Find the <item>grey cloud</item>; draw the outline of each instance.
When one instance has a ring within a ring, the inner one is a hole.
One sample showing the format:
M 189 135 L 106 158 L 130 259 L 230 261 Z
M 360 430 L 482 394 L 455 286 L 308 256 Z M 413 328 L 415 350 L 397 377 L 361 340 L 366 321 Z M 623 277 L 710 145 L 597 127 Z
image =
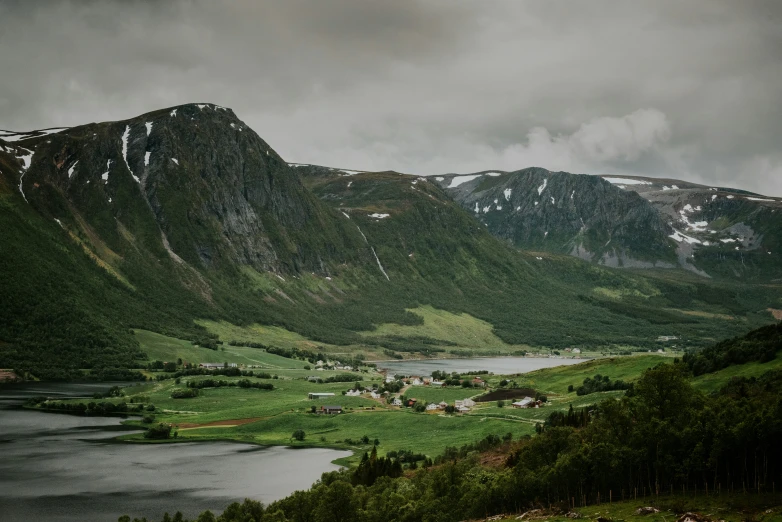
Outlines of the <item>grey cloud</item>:
M 388 169 L 427 174 L 537 165 L 580 172 L 649 174 L 738 187 L 782 196 L 782 95 L 777 85 L 782 85 L 782 3 L 771 1 L 710 0 L 635 2 L 599 0 L 590 2 L 406 0 L 166 1 L 74 1 L 0 2 L 0 128 L 26 129 L 127 117 L 165 106 L 192 101 L 210 101 L 231 107 L 288 160 L 363 169 Z

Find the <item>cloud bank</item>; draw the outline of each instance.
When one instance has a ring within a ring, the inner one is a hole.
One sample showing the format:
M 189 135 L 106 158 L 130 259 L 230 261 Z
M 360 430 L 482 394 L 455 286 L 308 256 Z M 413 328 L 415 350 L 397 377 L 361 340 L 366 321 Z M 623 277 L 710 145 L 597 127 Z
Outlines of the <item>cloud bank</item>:
M 682 178 L 697 182 L 739 187 L 770 195 L 782 196 L 782 89 L 782 3 L 776 1 L 668 0 L 641 3 L 607 0 L 577 3 L 553 0 L 458 2 L 447 0 L 214 1 L 200 0 L 124 0 L 39 2 L 0 0 L 0 128 L 20 130 L 125 118 L 173 104 L 209 101 L 230 107 L 288 160 L 372 171 L 389 169 L 422 174 L 539 167 L 585 173 L 617 173 Z

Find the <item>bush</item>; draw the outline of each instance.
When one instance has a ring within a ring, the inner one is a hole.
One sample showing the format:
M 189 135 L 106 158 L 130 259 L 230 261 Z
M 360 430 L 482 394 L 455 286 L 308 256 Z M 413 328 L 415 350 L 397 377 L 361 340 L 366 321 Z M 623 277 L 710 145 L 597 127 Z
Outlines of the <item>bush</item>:
M 171 398 L 177 399 L 184 398 L 192 398 L 197 397 L 199 393 L 198 389 L 192 388 L 186 389 L 177 389 L 173 390 L 171 394 Z
M 169 439 L 171 435 L 172 427 L 170 424 L 159 423 L 158 425 L 150 427 L 144 434 L 144 438 L 149 439 L 158 440 L 162 440 Z
M 300 429 L 296 429 L 293 433 L 291 437 L 293 440 L 302 441 L 304 440 L 306 435 L 304 431 Z

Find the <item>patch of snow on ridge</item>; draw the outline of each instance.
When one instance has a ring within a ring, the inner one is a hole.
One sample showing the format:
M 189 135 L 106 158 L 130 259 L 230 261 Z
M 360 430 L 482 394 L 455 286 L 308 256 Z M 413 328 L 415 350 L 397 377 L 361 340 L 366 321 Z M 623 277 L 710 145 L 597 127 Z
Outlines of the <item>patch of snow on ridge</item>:
M 146 122 L 145 124 L 147 137 L 148 136 L 151 134 L 151 133 L 153 125 L 153 122 Z
M 208 105 L 204 104 L 197 104 L 197 107 L 201 110 L 203 110 L 204 107 L 208 107 Z
M 550 197 L 551 203 L 554 204 L 555 204 L 555 199 L 554 197 Z
M 480 208 L 478 203 L 476 200 L 475 205 L 474 213 L 478 213 L 480 212 Z
M 175 158 L 171 158 L 172 161 L 177 165 L 179 165 L 179 163 L 177 159 Z
M 368 216 L 377 219 L 382 219 L 386 218 L 390 216 L 390 214 L 384 213 L 373 213 Z
M 17 154 L 17 158 L 22 162 L 24 171 L 28 170 L 31 164 L 33 155 L 34 155 L 34 151 L 28 150 L 30 149 L 25 149 L 20 147 L 21 150 L 28 152 L 28 154 L 23 155 Z
M 460 185 L 471 181 L 482 176 L 480 173 L 475 175 L 464 175 L 456 176 L 450 180 L 452 181 L 447 188 L 454 188 Z
M 128 169 L 132 175 L 132 171 L 128 163 L 127 158 L 128 141 L 130 132 L 130 128 L 128 124 L 122 136 L 122 148 L 123 158 L 126 165 Z
M 547 185 L 547 179 L 544 179 L 544 180 L 543 184 L 539 186 L 537 190 L 539 195 L 543 194 L 542 193 L 545 189 Z
M 488 172 L 484 174 L 492 177 L 497 177 L 503 175 L 499 172 Z
M 29 168 L 31 164 L 34 151 L 30 151 L 29 149 L 20 149 L 27 152 L 30 154 L 19 156 L 18 155 L 18 159 L 22 162 L 23 166 L 22 174 L 20 175 L 19 186 L 19 190 L 25 201 L 29 203 L 23 190 L 23 178 L 25 174 Z
M 103 178 L 104 183 L 107 183 L 109 175 L 109 171 L 111 167 L 112 160 L 108 160 L 107 163 L 106 172 L 101 175 L 102 180 Z
M 68 175 L 69 179 L 71 178 L 74 172 L 74 170 L 79 161 L 78 159 L 68 170 Z
M 445 178 L 441 176 L 435 177 L 436 181 L 442 182 L 440 181 L 444 181 Z
M 345 173 L 342 175 L 348 175 L 350 176 L 359 174 L 362 171 L 347 170 L 343 169 L 339 169 L 340 172 Z
M 176 116 L 177 109 L 173 109 L 170 113 L 171 118 Z
M 350 216 L 346 213 L 344 211 L 340 212 L 347 218 L 350 219 Z
M 145 167 L 149 165 L 149 164 L 151 153 L 152 152 L 148 151 L 146 152 L 145 153 L 145 158 L 144 163 Z
M 615 177 L 604 177 L 605 180 L 613 184 L 634 185 L 652 185 L 652 183 L 648 181 L 639 180 L 627 178 Z
M 695 238 L 686 235 L 675 229 L 674 230 L 674 234 L 667 236 L 678 242 L 686 242 L 690 244 L 701 244 L 701 241 Z
M 512 190 L 511 188 L 507 188 L 503 191 L 506 201 L 509 201 L 511 196 Z
M 61 219 L 55 218 L 54 217 L 54 221 L 57 222 L 57 223 L 60 227 L 64 229 L 64 228 L 61 221 L 59 220 Z
M 750 197 L 746 197 L 745 199 L 752 201 L 756 201 L 773 202 L 776 200 L 772 199 L 762 198 Z

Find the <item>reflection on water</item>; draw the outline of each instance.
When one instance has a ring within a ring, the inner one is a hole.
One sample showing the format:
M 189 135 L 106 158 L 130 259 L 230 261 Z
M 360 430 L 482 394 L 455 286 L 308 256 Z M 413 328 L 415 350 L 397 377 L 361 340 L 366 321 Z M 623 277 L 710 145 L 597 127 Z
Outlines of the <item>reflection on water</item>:
M 108 441 L 115 435 L 121 419 L 88 417 L 44 413 L 18 409 L 23 398 L 37 395 L 90 396 L 96 391 L 105 391 L 111 384 L 26 384 L 0 387 L 0 507 L 0 521 L 112 521 L 124 513 L 159 520 L 164 512 L 180 511 L 192 518 L 205 509 L 219 511 L 230 502 L 251 498 L 265 502 L 281 498 L 298 489 L 306 489 L 326 471 L 337 469 L 332 460 L 349 455 L 349 452 L 323 449 L 266 448 L 245 444 L 223 443 L 127 444 Z
M 423 376 L 430 375 L 434 371 L 457 372 L 461 373 L 471 371 L 488 371 L 495 374 L 502 375 L 524 373 L 544 368 L 575 364 L 585 361 L 582 359 L 508 357 L 489 357 L 483 358 L 446 359 L 413 361 L 385 361 L 377 363 L 379 368 L 388 370 L 390 374 L 416 375 Z

